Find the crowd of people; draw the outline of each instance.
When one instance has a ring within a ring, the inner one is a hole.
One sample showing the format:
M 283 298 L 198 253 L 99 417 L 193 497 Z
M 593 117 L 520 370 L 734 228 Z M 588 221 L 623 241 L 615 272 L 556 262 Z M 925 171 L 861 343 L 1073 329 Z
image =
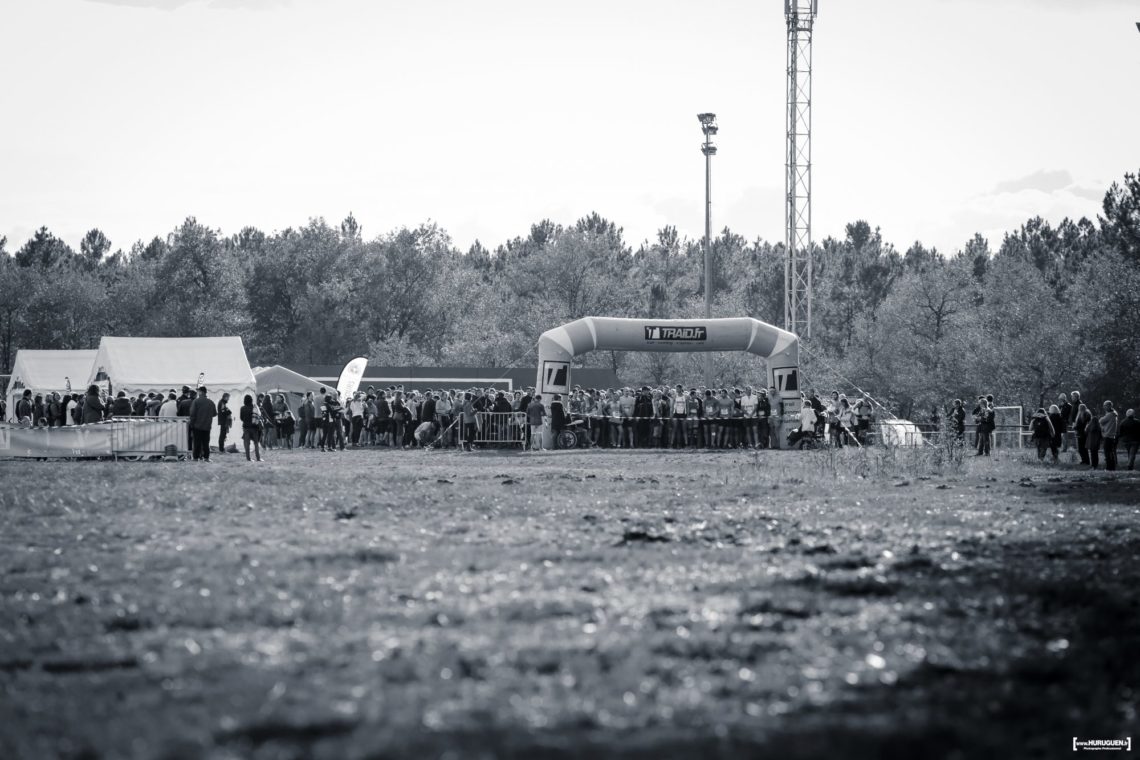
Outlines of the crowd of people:
M 811 442 L 838 447 L 869 443 L 877 406 L 867 393 L 850 398 L 836 390 L 823 399 L 814 390 L 800 393 L 798 427 L 782 443 L 780 403 L 775 389 L 676 387 L 584 389 L 543 397 L 532 389 L 504 391 L 493 388 L 406 390 L 401 386 L 357 391 L 344 401 L 334 388 L 307 393 L 295 411 L 282 393 L 245 395 L 239 414 L 246 458 L 260 461 L 262 449 L 299 448 L 340 451 L 348 447 L 406 448 L 424 446 L 470 449 L 482 444 L 510 443 L 537 450 L 557 443 L 563 431 L 573 430 L 573 446 L 680 449 L 777 448 Z M 18 425 L 47 427 L 89 424 L 120 417 L 188 418 L 188 445 L 194 459 L 209 460 L 211 428 L 217 428 L 217 451 L 225 452 L 234 417 L 226 393 L 215 406 L 204 387 L 129 395 L 92 385 L 85 394 L 35 394 L 27 388 L 16 402 L 13 417 Z M 1024 425 L 1041 461 L 1074 448 L 1082 464 L 1097 469 L 1116 470 L 1118 447 L 1125 451 L 1127 469 L 1133 469 L 1140 446 L 1140 422 L 1129 408 L 1122 420 L 1111 401 L 1104 401 L 1095 413 L 1075 390 L 1048 407 L 1037 408 Z M 977 456 L 990 456 L 997 424 L 993 395 L 982 395 L 971 412 L 975 435 L 971 444 Z M 931 416 L 932 428 L 966 445 L 967 412 L 962 399 L 955 399 L 943 419 L 936 408 Z M 0 400 L 0 420 L 9 417 Z
M 780 447 L 779 405 L 774 388 L 755 390 L 751 387 L 715 389 L 679 386 L 654 388 L 588 389 L 576 387 L 568 394 L 535 394 L 533 388 L 505 392 L 494 388 L 406 390 L 400 386 L 359 391 L 343 402 L 335 390 L 321 388 L 318 392 L 306 394 L 295 415 L 283 395 L 259 397 L 257 404 L 268 422 L 265 440 L 276 439 L 267 446 L 302 447 L 331 451 L 364 446 L 395 447 L 433 446 L 471 448 L 482 443 L 520 443 L 531 449 L 544 448 L 548 428 L 553 442 L 567 429 L 576 429 L 575 445 L 615 448 L 676 448 L 711 449 Z M 862 397 L 853 402 L 836 391 L 827 403 L 814 394 L 803 396 L 805 426 L 823 437 L 825 429 L 833 445 L 864 441 L 875 415 L 869 398 Z

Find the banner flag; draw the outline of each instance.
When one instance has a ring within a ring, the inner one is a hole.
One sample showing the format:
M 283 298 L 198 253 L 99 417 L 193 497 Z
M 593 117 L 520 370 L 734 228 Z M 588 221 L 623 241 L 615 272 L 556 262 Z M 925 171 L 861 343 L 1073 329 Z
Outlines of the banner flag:
M 367 358 L 363 357 L 356 357 L 346 364 L 340 375 L 337 385 L 337 390 L 342 400 L 346 399 L 356 392 L 359 387 L 360 383 L 368 362 Z

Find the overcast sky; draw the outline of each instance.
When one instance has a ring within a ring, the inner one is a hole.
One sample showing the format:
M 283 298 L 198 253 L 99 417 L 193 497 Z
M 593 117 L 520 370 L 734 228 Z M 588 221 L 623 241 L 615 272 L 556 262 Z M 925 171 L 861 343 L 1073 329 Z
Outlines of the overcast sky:
M 782 241 L 786 33 L 781 0 L 478 0 L 0 0 L 0 112 L 0 231 L 14 251 L 42 224 L 75 246 L 86 230 L 99 226 L 119 248 L 170 231 L 189 215 L 228 234 L 250 224 L 270 232 L 323 216 L 334 224 L 352 211 L 368 236 L 433 218 L 465 249 L 477 238 L 492 248 L 546 217 L 567 224 L 594 210 L 620 224 L 633 246 L 670 223 L 692 238 L 703 234 L 704 169 L 697 112 L 715 111 L 721 126 L 714 166 L 714 228 L 730 227 L 747 237 Z M 815 33 L 814 237 L 842 236 L 845 223 L 866 218 L 902 250 L 917 239 L 951 253 L 979 230 L 997 247 L 1002 233 L 1038 213 L 1050 220 L 1096 214 L 1107 185 L 1140 167 L 1140 0 L 822 0 Z

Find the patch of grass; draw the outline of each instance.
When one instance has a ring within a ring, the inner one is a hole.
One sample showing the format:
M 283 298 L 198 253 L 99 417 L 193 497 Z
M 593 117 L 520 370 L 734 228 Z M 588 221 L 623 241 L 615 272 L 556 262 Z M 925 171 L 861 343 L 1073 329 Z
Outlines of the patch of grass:
M 841 451 L 701 454 L 641 451 L 550 452 L 539 455 L 437 452 L 274 452 L 257 468 L 234 456 L 212 464 L 0 463 L 0 747 L 5 757 L 96 756 L 421 757 L 457 750 L 470 756 L 588 756 L 956 757 L 1050 755 L 1068 751 L 1072 735 L 1126 735 L 1135 717 L 1140 608 L 1140 479 L 1037 464 L 1032 454 L 1006 452 L 978 460 L 949 449 L 845 449 Z

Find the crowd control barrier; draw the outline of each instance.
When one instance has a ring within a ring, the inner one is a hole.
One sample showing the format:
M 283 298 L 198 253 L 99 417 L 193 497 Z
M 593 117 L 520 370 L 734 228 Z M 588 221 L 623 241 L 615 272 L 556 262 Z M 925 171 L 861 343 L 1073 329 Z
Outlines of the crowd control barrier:
M 184 458 L 189 452 L 189 438 L 188 417 L 113 417 L 109 423 L 102 423 L 111 427 L 113 456 L 129 459 L 142 459 L 169 456 Z
M 123 417 L 92 424 L 58 427 L 28 427 L 0 424 L 0 458 L 35 459 L 122 458 L 131 460 L 166 457 L 185 458 L 188 453 L 188 418 L 169 418 Z
M 484 412 L 476 414 L 477 422 L 475 427 L 474 436 L 469 442 L 479 445 L 496 446 L 520 446 L 525 447 L 526 439 L 526 414 L 519 412 Z

